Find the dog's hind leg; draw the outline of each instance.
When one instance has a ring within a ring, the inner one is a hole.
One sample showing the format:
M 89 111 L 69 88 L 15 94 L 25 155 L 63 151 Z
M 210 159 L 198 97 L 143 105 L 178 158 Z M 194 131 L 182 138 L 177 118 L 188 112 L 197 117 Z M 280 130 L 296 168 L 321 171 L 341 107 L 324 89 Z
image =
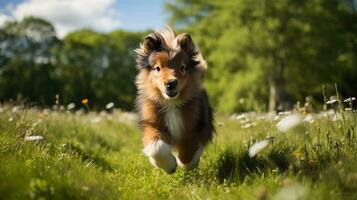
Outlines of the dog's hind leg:
M 172 155 L 171 150 L 171 146 L 167 143 L 159 139 L 157 139 L 148 144 L 144 149 L 143 152 L 148 156 L 151 163 L 152 164 L 157 167 L 163 169 L 166 173 L 171 174 L 175 172 L 177 167 L 176 158 Z

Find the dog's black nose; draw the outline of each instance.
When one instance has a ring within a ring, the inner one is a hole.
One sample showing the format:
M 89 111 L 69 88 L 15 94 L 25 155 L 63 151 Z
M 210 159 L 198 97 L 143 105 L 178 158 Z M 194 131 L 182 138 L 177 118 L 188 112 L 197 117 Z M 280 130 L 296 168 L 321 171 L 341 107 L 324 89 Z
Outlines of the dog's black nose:
M 177 80 L 175 79 L 172 79 L 168 80 L 165 84 L 167 89 L 170 90 L 174 90 L 176 88 L 177 84 Z

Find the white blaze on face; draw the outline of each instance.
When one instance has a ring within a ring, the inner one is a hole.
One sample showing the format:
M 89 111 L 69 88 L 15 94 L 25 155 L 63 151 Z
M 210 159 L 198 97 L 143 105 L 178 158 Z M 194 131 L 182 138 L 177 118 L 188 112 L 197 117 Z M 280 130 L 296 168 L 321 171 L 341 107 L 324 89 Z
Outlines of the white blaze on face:
M 286 117 L 285 117 L 278 122 L 276 126 L 278 130 L 282 132 L 286 132 L 292 128 L 296 127 L 298 125 L 302 122 L 302 117 L 298 114 L 293 114 Z
M 178 105 L 171 104 L 167 104 L 166 107 L 165 120 L 165 124 L 166 126 L 169 130 L 171 136 L 176 140 L 180 140 L 182 133 L 184 130 L 182 115 L 181 111 L 180 110 L 177 106 Z

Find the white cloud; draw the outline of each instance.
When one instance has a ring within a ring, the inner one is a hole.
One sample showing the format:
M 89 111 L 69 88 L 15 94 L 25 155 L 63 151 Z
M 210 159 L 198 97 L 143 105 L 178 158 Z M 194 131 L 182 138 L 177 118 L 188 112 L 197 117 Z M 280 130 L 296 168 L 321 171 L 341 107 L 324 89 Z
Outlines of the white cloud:
M 5 22 L 11 19 L 9 16 L 5 15 L 0 13 L 0 25 L 4 24 Z
M 109 31 L 119 27 L 120 24 L 118 19 L 119 15 L 118 11 L 114 9 L 114 0 L 26 0 L 12 7 L 11 10 L 6 11 L 11 15 L 0 14 L 0 24 L 9 19 L 15 19 L 20 20 L 26 16 L 37 16 L 45 19 L 53 23 L 56 28 L 58 34 L 61 38 L 70 31 L 80 28 L 92 28 L 98 31 Z

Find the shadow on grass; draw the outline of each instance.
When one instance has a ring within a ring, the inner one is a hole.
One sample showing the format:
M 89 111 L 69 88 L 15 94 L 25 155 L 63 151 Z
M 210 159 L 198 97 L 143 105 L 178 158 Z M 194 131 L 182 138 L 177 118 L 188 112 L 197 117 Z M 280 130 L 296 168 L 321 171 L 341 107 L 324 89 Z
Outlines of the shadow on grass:
M 229 182 L 234 181 L 243 182 L 246 177 L 254 173 L 262 173 L 271 172 L 273 169 L 282 172 L 286 171 L 289 167 L 292 161 L 289 155 L 289 149 L 287 148 L 285 149 L 280 149 L 276 151 L 274 150 L 269 153 L 267 157 L 260 157 L 250 158 L 246 152 L 235 153 L 231 150 L 227 150 L 221 153 L 218 158 L 214 164 L 215 165 L 216 177 L 220 183 L 227 181 Z
M 310 177 L 313 180 L 317 180 L 322 172 L 323 173 L 332 166 L 333 166 L 340 161 L 353 159 L 345 154 L 341 153 L 337 148 L 331 149 L 328 151 L 317 153 L 311 150 L 311 149 L 304 153 L 302 157 L 298 158 L 294 155 L 293 150 L 286 146 L 285 148 L 273 149 L 266 155 L 259 156 L 252 158 L 249 157 L 246 151 L 234 152 L 229 149 L 220 153 L 217 160 L 213 163 L 215 176 L 220 183 L 227 182 L 243 182 L 247 177 L 255 175 L 274 173 L 283 173 L 288 170 L 294 174 L 299 174 Z
M 61 152 L 65 153 L 69 153 L 74 155 L 78 155 L 84 163 L 85 162 L 92 163 L 102 169 L 108 171 L 113 171 L 113 169 L 111 165 L 103 158 L 97 155 L 92 152 L 87 150 L 87 151 L 77 144 L 68 143 L 64 143 L 61 148 Z
M 187 171 L 175 177 L 180 179 L 182 184 L 195 182 L 196 183 L 205 183 L 210 184 L 212 178 L 216 180 L 220 183 L 227 183 L 234 182 L 241 183 L 248 178 L 258 174 L 265 174 L 270 173 L 274 170 L 278 173 L 282 173 L 288 170 L 293 165 L 294 161 L 291 155 L 291 148 L 275 149 L 273 148 L 267 155 L 250 158 L 248 155 L 246 150 L 242 150 L 238 152 L 235 152 L 231 149 L 227 149 L 220 153 L 209 165 L 205 166 L 199 170 Z

